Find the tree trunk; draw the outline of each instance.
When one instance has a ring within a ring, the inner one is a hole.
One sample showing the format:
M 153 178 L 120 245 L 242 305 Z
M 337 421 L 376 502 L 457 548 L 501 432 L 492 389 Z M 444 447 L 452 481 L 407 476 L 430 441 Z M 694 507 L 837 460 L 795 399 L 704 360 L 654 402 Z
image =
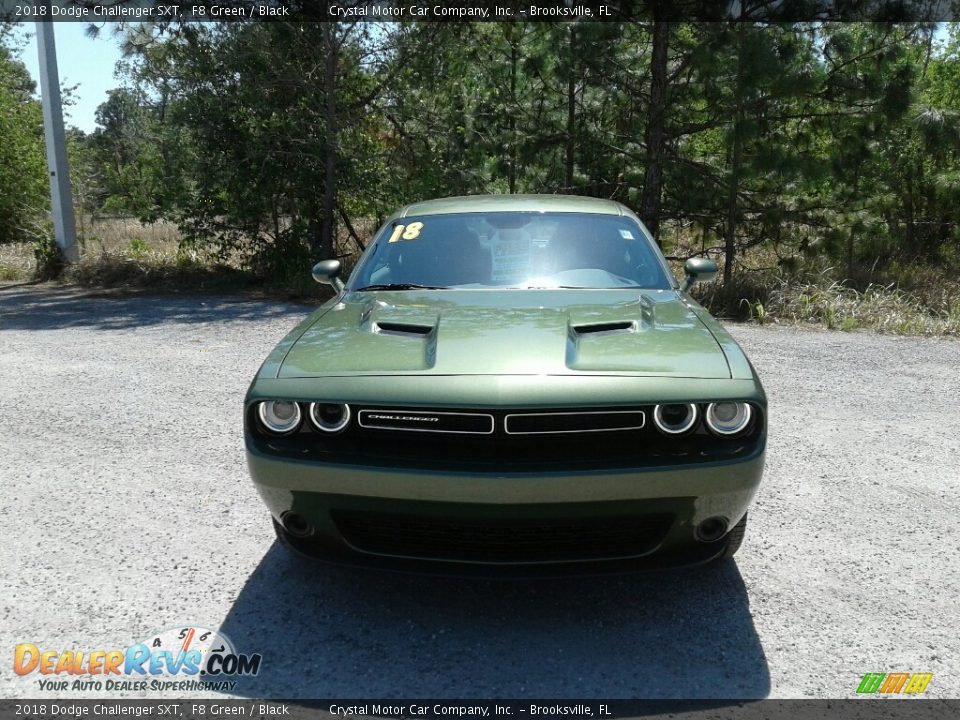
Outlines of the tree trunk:
M 854 283 L 855 238 L 856 230 L 852 227 L 847 229 L 847 269 L 846 278 L 850 285 Z M 859 197 L 859 172 L 854 175 L 853 182 L 853 188 L 852 197 Z
M 906 245 L 914 259 L 922 255 L 922 248 L 917 247 L 915 228 L 915 216 L 914 209 L 915 205 L 914 194 L 914 180 L 912 168 L 908 161 L 905 176 L 904 185 L 906 190 L 903 205 L 906 217 L 905 239 Z
M 325 57 L 325 128 L 324 189 L 318 252 L 322 258 L 331 258 L 335 255 L 334 244 L 336 197 L 337 123 L 336 84 L 336 73 L 338 58 L 338 49 L 335 41 L 336 25 L 332 23 L 323 23 L 323 30 Z
M 742 158 L 744 111 L 743 103 L 744 85 L 744 59 L 743 61 L 745 23 L 737 23 L 737 72 L 735 80 L 734 115 L 729 189 L 725 233 L 725 258 L 723 276 L 724 284 L 729 283 L 736 254 L 735 242 L 737 226 L 738 197 Z
M 654 21 L 652 32 L 652 51 L 649 70 L 651 87 L 649 118 L 646 130 L 646 164 L 643 190 L 640 207 L 641 218 L 656 240 L 660 245 L 660 217 L 663 173 L 662 160 L 665 136 L 666 86 L 670 22 Z
M 576 100 L 577 88 L 576 65 L 575 59 L 576 29 L 571 25 L 569 32 L 569 71 L 567 87 L 567 110 L 565 170 L 564 183 L 566 192 L 572 192 L 574 181 L 575 151 L 576 134 L 575 130 L 576 118 Z
M 510 69 L 510 105 L 508 123 L 509 150 L 508 155 L 508 188 L 510 194 L 514 194 L 516 190 L 517 137 L 516 128 L 516 93 L 518 62 L 517 41 L 514 37 L 516 25 L 510 23 L 508 26 L 511 62 Z

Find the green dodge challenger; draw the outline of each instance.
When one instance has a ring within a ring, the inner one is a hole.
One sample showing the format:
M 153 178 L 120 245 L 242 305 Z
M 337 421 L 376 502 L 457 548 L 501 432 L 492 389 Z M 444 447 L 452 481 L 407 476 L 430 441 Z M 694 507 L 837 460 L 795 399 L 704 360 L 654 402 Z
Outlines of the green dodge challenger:
M 695 281 L 714 278 L 717 266 L 703 258 L 687 261 L 685 283 L 679 284 L 640 219 L 618 202 L 580 197 L 503 195 L 439 199 L 409 205 L 388 218 L 346 282 L 340 279 L 337 260 L 320 261 L 312 270 L 316 281 L 332 284 L 336 295 L 292 330 L 268 356 L 246 394 L 244 420 L 247 461 L 254 484 L 271 512 L 280 542 L 296 551 L 329 560 L 421 570 L 592 571 L 695 563 L 733 556 L 743 540 L 749 506 L 762 476 L 766 436 L 766 398 L 760 382 L 738 343 L 686 292 Z

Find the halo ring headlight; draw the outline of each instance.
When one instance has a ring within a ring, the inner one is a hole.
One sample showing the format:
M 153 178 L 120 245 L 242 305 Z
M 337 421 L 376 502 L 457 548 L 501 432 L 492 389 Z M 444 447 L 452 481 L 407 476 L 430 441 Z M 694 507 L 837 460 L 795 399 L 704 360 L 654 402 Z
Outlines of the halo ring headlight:
M 300 426 L 302 419 L 302 415 L 299 404 L 295 401 L 283 400 L 268 400 L 260 403 L 257 410 L 258 417 L 263 428 L 274 435 L 285 435 L 296 431 Z
M 750 424 L 753 413 L 752 407 L 749 403 L 735 402 L 719 402 L 709 404 L 706 411 L 706 424 L 712 433 L 722 436 L 732 436 L 742 433 Z
M 340 433 L 349 425 L 351 418 L 350 405 L 343 403 L 318 403 L 314 402 L 309 405 L 309 416 L 311 423 L 316 429 L 326 433 Z
M 669 435 L 682 435 L 692 430 L 696 425 L 699 414 L 697 405 L 692 403 L 674 404 L 658 405 L 654 407 L 653 417 L 656 427 L 662 432 Z

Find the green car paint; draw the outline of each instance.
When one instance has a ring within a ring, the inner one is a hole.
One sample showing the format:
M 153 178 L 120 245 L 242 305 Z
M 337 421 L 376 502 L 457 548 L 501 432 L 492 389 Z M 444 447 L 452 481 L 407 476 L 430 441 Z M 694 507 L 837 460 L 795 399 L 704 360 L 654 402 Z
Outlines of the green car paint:
M 540 568 L 588 571 L 700 562 L 733 554 L 742 538 L 746 512 L 762 476 L 766 436 L 766 397 L 751 364 L 732 337 L 677 283 L 643 225 L 626 207 L 612 201 L 562 196 L 484 196 L 433 200 L 404 207 L 385 222 L 345 286 L 331 278 L 339 293 L 293 329 L 267 357 L 246 395 L 244 420 L 248 466 L 255 486 L 271 512 L 280 540 L 293 549 L 336 561 L 443 570 L 496 566 L 499 572 Z M 304 419 L 290 434 L 271 433 L 260 419 L 261 402 L 295 401 Z M 709 429 L 703 419 L 710 403 L 719 403 L 716 418 L 735 407 L 750 422 L 729 438 Z M 673 435 L 658 429 L 656 406 L 681 418 L 692 404 L 696 421 L 689 431 Z M 348 421 L 344 431 L 324 433 L 310 418 L 311 402 Z

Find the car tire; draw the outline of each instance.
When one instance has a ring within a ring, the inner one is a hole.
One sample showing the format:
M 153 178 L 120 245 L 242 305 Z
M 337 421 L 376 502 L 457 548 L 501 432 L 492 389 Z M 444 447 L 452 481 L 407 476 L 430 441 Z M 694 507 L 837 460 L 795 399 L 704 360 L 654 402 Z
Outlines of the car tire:
M 718 559 L 728 559 L 733 557 L 742 545 L 744 538 L 747 525 L 747 515 L 745 514 L 741 520 L 730 531 L 727 536 L 726 546 L 723 552 Z

